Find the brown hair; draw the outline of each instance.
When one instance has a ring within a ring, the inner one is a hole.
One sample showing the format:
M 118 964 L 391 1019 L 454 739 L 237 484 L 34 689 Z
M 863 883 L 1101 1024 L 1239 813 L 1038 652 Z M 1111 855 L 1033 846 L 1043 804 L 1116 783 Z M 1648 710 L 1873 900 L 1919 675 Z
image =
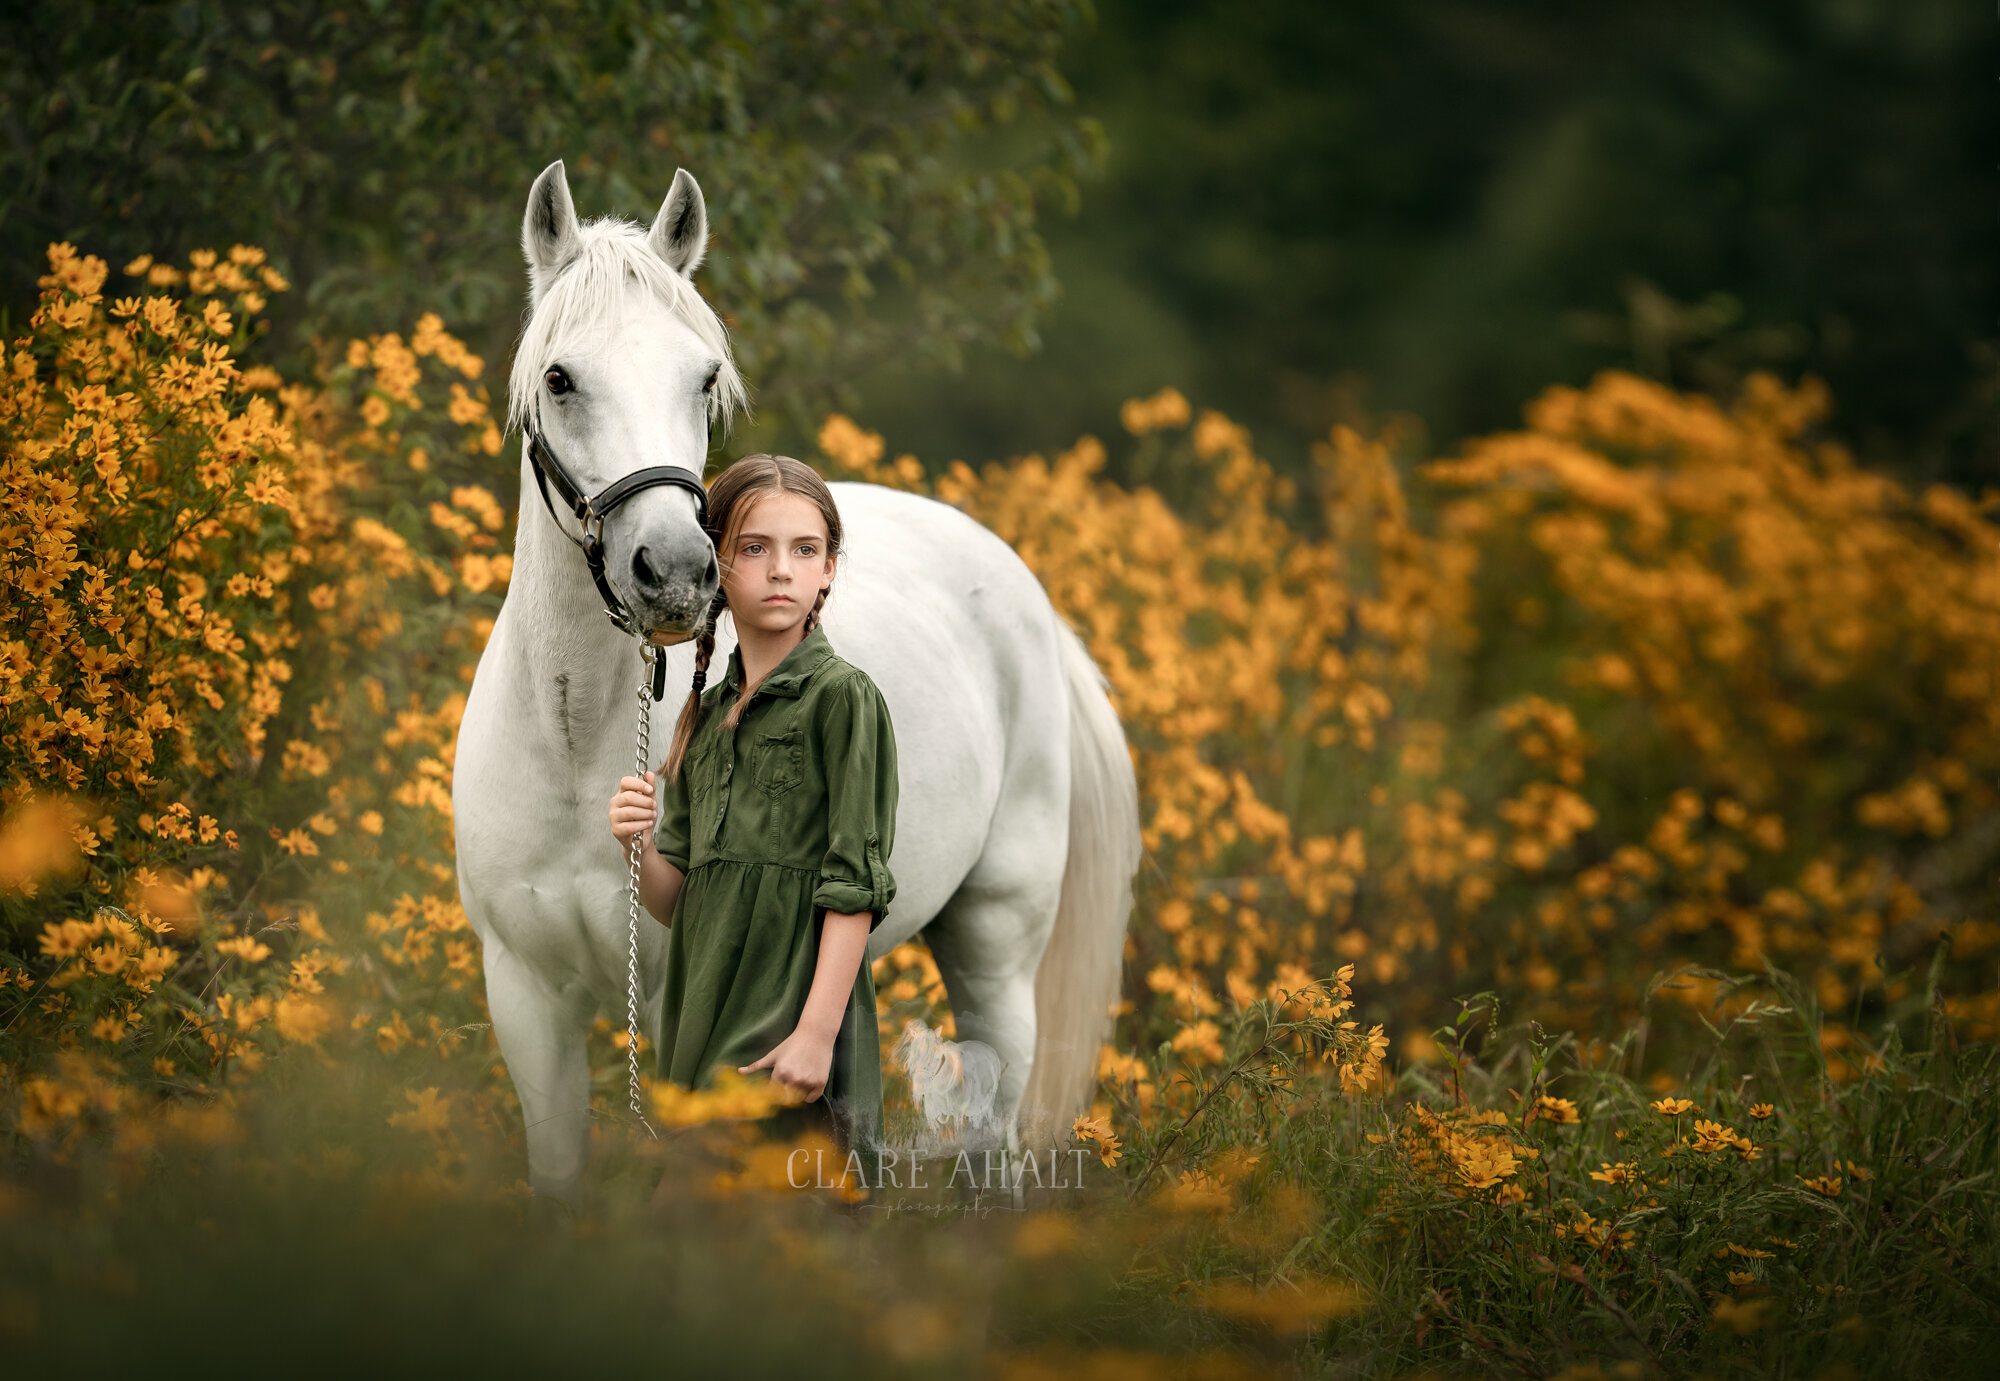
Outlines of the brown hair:
M 708 534 L 726 572 L 743 519 L 757 500 L 774 492 L 794 492 L 818 504 L 827 527 L 829 557 L 840 554 L 844 532 L 837 508 L 826 482 L 814 469 L 795 458 L 765 454 L 743 456 L 722 472 L 708 487 Z M 670 781 L 678 776 L 688 747 L 698 727 L 700 704 L 714 647 L 716 624 L 727 605 L 725 589 L 719 586 L 696 640 L 696 665 L 690 694 L 677 722 L 670 749 L 659 774 Z M 755 685 L 744 685 L 724 722 L 733 730 Z M 809 635 L 818 624 L 828 590 L 821 590 L 805 620 L 804 633 Z

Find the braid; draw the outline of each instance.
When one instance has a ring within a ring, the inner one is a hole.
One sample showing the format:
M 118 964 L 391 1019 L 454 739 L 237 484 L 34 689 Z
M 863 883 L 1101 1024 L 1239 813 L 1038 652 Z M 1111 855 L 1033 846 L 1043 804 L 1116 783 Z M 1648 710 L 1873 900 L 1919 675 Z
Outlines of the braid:
M 726 606 L 726 595 L 719 588 L 711 603 L 696 642 L 696 661 L 691 690 L 678 721 L 669 754 L 662 768 L 663 774 L 670 780 L 678 777 L 687 749 L 698 726 L 700 703 L 715 644 L 715 633 L 720 614 Z
M 804 623 L 804 633 L 809 636 L 820 623 L 820 616 L 828 590 L 823 588 L 819 591 L 814 604 L 809 611 Z

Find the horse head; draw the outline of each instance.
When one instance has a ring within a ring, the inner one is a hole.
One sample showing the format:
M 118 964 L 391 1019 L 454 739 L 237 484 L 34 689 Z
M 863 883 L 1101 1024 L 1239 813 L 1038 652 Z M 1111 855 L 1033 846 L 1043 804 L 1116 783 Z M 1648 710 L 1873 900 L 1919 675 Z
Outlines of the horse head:
M 705 252 L 708 232 L 704 200 L 694 177 L 680 169 L 650 229 L 614 217 L 579 222 L 561 160 L 544 169 L 531 187 L 523 227 L 523 246 L 530 272 L 530 306 L 510 376 L 509 426 L 520 428 L 546 475 L 574 514 L 595 499 L 597 510 L 578 518 L 549 509 L 556 526 L 585 548 L 601 590 L 621 603 L 636 633 L 675 642 L 697 630 L 721 580 L 713 544 L 701 525 L 700 477 L 704 474 L 713 426 L 746 406 L 724 325 L 690 281 Z

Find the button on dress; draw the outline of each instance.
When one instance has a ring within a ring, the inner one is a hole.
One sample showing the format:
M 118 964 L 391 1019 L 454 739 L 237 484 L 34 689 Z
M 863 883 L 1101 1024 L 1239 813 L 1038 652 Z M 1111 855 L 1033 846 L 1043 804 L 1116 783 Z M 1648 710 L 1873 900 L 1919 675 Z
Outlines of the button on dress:
M 703 691 L 699 721 L 677 780 L 658 779 L 660 810 L 655 847 L 687 876 L 672 914 L 658 1055 L 659 1076 L 691 1089 L 708 1086 L 720 1070 L 754 1063 L 794 1032 L 812 988 L 824 914 L 872 911 L 871 930 L 883 920 L 897 887 L 885 861 L 893 847 L 898 788 L 895 740 L 886 704 L 872 678 L 834 652 L 822 627 L 815 627 L 756 687 L 734 731 L 723 723 L 744 681 L 740 648 L 731 652 L 727 678 Z M 880 1145 L 882 1086 L 875 988 L 865 955 L 846 1003 L 825 1090 L 819 1101 L 778 1115 L 776 1129 L 787 1133 L 828 1119 L 843 1151 Z

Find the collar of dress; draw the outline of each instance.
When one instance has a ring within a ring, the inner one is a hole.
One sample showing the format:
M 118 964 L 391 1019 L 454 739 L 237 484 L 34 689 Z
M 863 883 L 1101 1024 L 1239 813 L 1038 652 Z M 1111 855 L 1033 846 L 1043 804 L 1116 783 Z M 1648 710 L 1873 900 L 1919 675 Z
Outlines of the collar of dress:
M 834 654 L 821 623 L 788 652 L 756 688 L 755 694 L 767 693 L 797 698 L 806 679 Z M 740 644 L 730 652 L 727 685 L 732 692 L 739 693 L 744 682 Z

